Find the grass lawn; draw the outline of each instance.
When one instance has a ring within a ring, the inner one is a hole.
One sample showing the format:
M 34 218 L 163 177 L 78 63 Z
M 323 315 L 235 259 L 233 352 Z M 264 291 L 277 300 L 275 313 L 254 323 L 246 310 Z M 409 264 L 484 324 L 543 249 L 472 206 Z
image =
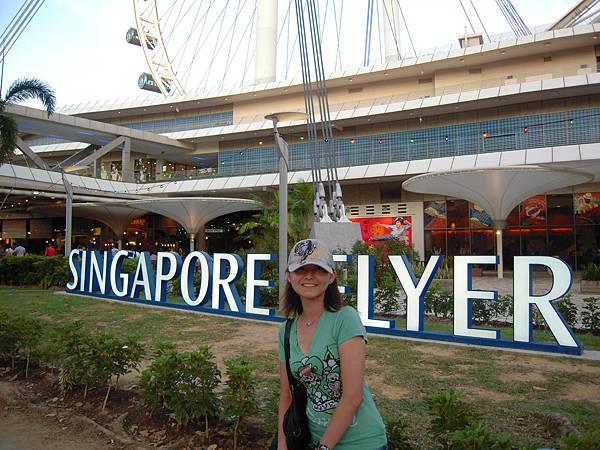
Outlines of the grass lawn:
M 557 413 L 568 419 L 583 433 L 600 427 L 600 362 L 557 356 L 542 356 L 496 350 L 414 342 L 371 335 L 368 346 L 367 379 L 382 414 L 389 419 L 401 417 L 409 424 L 409 435 L 419 448 L 431 448 L 432 443 L 426 431 L 430 421 L 423 400 L 432 392 L 448 388 L 461 389 L 464 400 L 474 405 L 486 423 L 496 432 L 507 431 L 512 433 L 520 445 L 531 447 L 550 447 L 558 445 L 554 434 L 556 427 L 549 413 Z M 201 343 L 211 345 L 221 367 L 224 359 L 247 354 L 256 364 L 260 386 L 259 393 L 263 403 L 277 394 L 277 324 L 254 322 L 168 310 L 146 308 L 94 299 L 58 295 L 45 290 L 0 288 L 0 310 L 37 317 L 53 325 L 82 319 L 91 331 L 110 330 L 120 335 L 137 335 L 148 347 L 161 338 L 174 341 L 180 349 L 192 349 Z M 586 349 L 600 349 L 600 337 L 579 336 Z M 428 323 L 428 329 L 449 330 L 449 324 L 442 322 Z M 509 338 L 510 329 L 505 329 L 502 336 Z M 543 340 L 542 331 L 537 331 L 539 340 Z

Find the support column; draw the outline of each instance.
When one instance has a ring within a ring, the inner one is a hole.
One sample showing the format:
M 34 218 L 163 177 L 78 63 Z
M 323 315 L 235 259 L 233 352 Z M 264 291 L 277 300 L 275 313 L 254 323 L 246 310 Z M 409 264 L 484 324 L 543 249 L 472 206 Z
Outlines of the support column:
M 195 249 L 195 234 L 193 233 L 189 233 L 189 241 L 190 239 L 189 251 L 190 253 L 194 251 Z
M 117 242 L 117 246 L 118 250 L 122 250 L 122 238 L 119 238 Z
M 65 256 L 69 256 L 71 252 L 72 240 L 72 212 L 73 192 L 72 187 L 66 177 L 65 173 L 63 171 L 62 176 L 63 184 L 65 189 L 66 197 L 66 203 L 65 226 Z
M 125 137 L 122 150 L 122 182 L 133 182 L 133 170 L 131 158 L 131 140 Z
M 255 84 L 265 83 L 275 81 L 276 77 L 276 60 L 277 28 L 277 0 L 257 0 L 256 5 L 256 45 L 255 68 Z
M 101 160 L 98 159 L 93 162 L 93 168 L 92 166 L 93 173 L 93 177 L 97 178 L 101 178 L 101 168 L 102 164 Z
M 382 0 L 382 22 L 384 26 L 384 37 L 385 59 L 386 63 L 398 61 L 400 60 L 400 25 L 399 10 L 397 0 Z
M 503 279 L 503 229 L 507 226 L 507 221 L 503 220 L 499 220 L 497 221 L 492 221 L 495 229 L 496 241 L 496 253 L 498 257 L 499 263 L 497 269 L 497 273 L 498 279 Z

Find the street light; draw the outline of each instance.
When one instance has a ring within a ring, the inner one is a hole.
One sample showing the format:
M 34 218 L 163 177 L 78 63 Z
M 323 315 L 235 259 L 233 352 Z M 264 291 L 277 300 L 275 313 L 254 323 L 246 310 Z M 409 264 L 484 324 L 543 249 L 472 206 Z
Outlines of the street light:
M 283 298 L 283 289 L 285 278 L 285 273 L 287 266 L 287 239 L 288 217 L 287 199 L 288 155 L 288 147 L 287 143 L 280 135 L 277 128 L 277 124 L 284 120 L 304 120 L 309 116 L 303 112 L 280 112 L 267 115 L 264 118 L 272 121 L 274 134 L 275 146 L 277 150 L 279 158 L 279 252 L 278 256 L 279 264 L 279 298 Z

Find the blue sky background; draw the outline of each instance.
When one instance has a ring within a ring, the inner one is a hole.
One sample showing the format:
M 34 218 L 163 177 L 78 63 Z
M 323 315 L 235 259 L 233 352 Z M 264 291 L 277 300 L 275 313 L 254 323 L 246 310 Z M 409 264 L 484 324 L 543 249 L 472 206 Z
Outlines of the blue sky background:
M 4 69 L 3 94 L 11 82 L 20 77 L 37 77 L 49 83 L 56 91 L 59 105 L 105 101 L 109 98 L 132 98 L 149 95 L 137 87 L 137 79 L 140 73 L 147 70 L 141 48 L 126 44 L 125 37 L 126 30 L 135 24 L 132 2 L 128 0 L 46 0 L 44 4 L 7 57 Z M 458 0 L 400 0 L 417 50 L 455 42 L 467 23 Z M 574 4 L 576 0 L 513 0 L 514 5 L 528 26 L 550 23 L 556 20 Z M 509 31 L 509 27 L 493 0 L 473 0 L 487 29 L 490 34 Z M 346 0 L 343 7 L 357 10 L 349 15 L 357 18 L 357 39 L 364 40 L 364 21 L 366 0 Z M 0 0 L 0 29 L 4 29 L 22 4 L 21 0 Z M 179 34 L 183 40 L 191 34 L 192 30 L 180 30 Z M 356 53 L 356 44 L 352 44 L 344 51 Z M 280 12 L 287 7 L 287 1 L 281 0 Z M 409 43 L 404 41 L 405 51 L 409 49 Z M 466 7 L 470 0 L 463 0 Z

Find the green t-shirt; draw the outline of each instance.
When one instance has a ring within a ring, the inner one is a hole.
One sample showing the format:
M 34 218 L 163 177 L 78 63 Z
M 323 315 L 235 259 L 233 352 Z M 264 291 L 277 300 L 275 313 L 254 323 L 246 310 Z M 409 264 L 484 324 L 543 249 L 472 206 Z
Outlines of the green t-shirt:
M 361 336 L 367 341 L 366 331 L 356 310 L 348 305 L 335 312 L 325 311 L 320 318 L 313 335 L 308 354 L 303 353 L 297 341 L 296 320 L 292 324 L 290 335 L 290 366 L 294 377 L 306 386 L 308 394 L 307 414 L 309 421 L 312 439 L 316 445 L 324 432 L 336 408 L 342 392 L 339 345 L 351 338 Z M 362 401 L 354 416 L 348 429 L 335 447 L 336 450 L 374 450 L 384 446 L 387 442 L 384 423 L 375 405 L 367 385 L 363 382 Z M 279 357 L 281 362 L 285 362 L 284 342 L 285 322 L 279 328 Z

